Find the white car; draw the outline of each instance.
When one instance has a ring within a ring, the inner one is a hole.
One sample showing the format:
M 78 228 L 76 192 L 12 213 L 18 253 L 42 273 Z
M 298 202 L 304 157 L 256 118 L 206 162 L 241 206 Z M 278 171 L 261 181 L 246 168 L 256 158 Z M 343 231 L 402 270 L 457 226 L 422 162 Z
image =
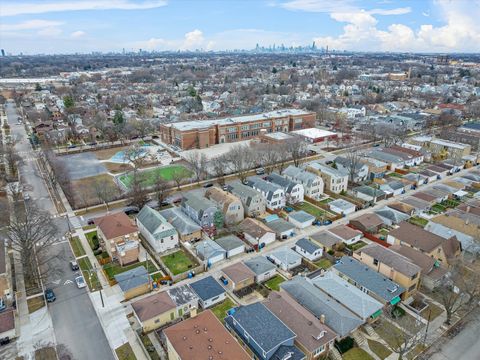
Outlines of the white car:
M 75 281 L 78 288 L 82 288 L 86 287 L 86 284 L 84 279 L 83 276 L 79 276 L 75 278 Z

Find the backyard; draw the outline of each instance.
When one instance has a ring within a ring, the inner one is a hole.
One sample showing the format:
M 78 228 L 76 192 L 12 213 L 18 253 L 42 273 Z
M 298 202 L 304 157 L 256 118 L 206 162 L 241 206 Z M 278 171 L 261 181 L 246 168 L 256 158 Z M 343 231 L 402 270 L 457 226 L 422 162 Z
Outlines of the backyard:
M 347 248 L 353 251 L 355 251 L 367 245 L 366 243 L 362 241 L 359 241 L 353 244 L 346 245 Z
M 320 268 L 324 269 L 325 270 L 331 267 L 332 265 L 331 261 L 325 258 L 323 258 L 319 260 L 313 263 Z
M 418 217 L 411 217 L 408 221 L 413 224 L 419 226 L 423 228 L 424 227 L 428 224 L 428 220 Z
M 96 230 L 94 231 L 86 232 L 85 235 L 89 243 L 92 250 L 96 250 L 99 246 L 99 241 L 97 232 Z
M 121 346 L 114 350 L 119 360 L 136 360 L 136 357 L 129 343 L 127 342 Z
M 146 170 L 141 172 L 141 173 L 144 178 L 144 186 L 153 186 L 155 183 L 157 178 L 161 177 L 166 180 L 169 181 L 173 180 L 175 172 L 183 171 L 187 177 L 192 176 L 192 172 L 187 169 L 183 166 L 179 165 L 172 165 L 168 166 L 162 167 Z M 129 188 L 133 180 L 133 174 L 130 173 L 119 176 L 119 180 L 125 185 L 125 187 Z
M 317 218 L 321 218 L 325 216 L 326 216 L 326 211 L 323 210 L 308 202 L 304 201 L 304 202 L 300 204 L 296 204 L 294 207 L 298 210 L 302 210 L 308 213 Z
M 284 282 L 285 280 L 282 276 L 278 275 L 276 275 L 264 283 L 266 287 L 270 289 L 275 291 L 279 291 L 280 289 L 280 284 Z
M 362 349 L 358 348 L 352 348 L 352 349 L 343 354 L 342 356 L 344 360 L 374 360 L 372 356 L 371 356 L 366 352 Z
M 171 271 L 173 275 L 177 275 L 183 273 L 187 271 L 196 265 L 193 262 L 182 249 L 171 254 L 161 257 L 161 259 L 167 268 Z
M 379 342 L 374 340 L 368 339 L 367 339 L 370 350 L 381 359 L 383 360 L 389 356 L 392 353 L 389 349 Z
M 113 280 L 115 275 L 122 273 L 140 266 L 144 266 L 147 269 L 148 273 L 154 272 L 158 270 L 157 269 L 153 263 L 149 259 L 147 265 L 147 261 L 139 262 L 130 265 L 122 266 L 120 264 L 116 263 L 109 263 L 103 266 L 103 269 L 109 279 L 109 280 Z
M 212 308 L 212 310 L 216 317 L 222 322 L 226 316 L 227 311 L 235 306 L 234 302 L 228 297 L 227 296 L 226 300 Z

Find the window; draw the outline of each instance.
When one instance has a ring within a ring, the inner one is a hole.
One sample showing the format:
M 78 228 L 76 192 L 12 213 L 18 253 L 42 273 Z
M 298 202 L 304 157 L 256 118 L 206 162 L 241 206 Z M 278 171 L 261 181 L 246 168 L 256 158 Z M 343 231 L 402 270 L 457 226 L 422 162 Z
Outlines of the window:
M 378 265 L 379 261 L 377 259 L 373 259 L 373 263 L 374 265 Z
M 170 315 L 170 319 L 173 320 L 174 320 L 175 316 L 174 312 L 171 312 Z
M 157 319 L 153 322 L 157 324 L 160 322 L 160 319 Z
M 411 276 L 411 280 L 413 280 L 417 278 L 418 274 L 417 272 L 416 274 L 415 274 Z
M 271 122 L 264 122 L 263 125 L 263 127 L 270 127 L 271 126 Z
M 416 285 L 417 284 L 413 285 L 407 290 L 410 292 L 414 291 L 416 289 Z

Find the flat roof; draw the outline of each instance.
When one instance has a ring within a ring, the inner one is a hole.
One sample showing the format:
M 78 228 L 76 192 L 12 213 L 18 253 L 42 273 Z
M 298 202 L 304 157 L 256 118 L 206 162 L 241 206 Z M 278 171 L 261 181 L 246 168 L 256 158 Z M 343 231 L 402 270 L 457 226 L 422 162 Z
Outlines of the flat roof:
M 333 132 L 316 128 L 306 128 L 308 129 L 304 129 L 292 131 L 292 133 L 300 135 L 309 138 L 313 139 L 327 137 L 337 135 L 335 132 Z

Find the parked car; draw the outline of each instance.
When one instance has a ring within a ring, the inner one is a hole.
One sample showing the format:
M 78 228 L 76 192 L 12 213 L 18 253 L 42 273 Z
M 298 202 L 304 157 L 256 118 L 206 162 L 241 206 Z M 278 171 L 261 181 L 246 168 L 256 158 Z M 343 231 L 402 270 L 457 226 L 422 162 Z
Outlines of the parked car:
M 1 338 L 0 341 L 0 346 L 6 345 L 10 343 L 10 339 L 7 337 L 3 338 Z
M 23 199 L 26 201 L 30 200 L 30 195 L 28 193 L 24 193 L 23 195 Z
M 71 261 L 70 262 L 70 266 L 72 271 L 76 271 L 79 270 L 79 266 L 77 262 L 73 260 Z
M 56 299 L 56 297 L 52 289 L 47 288 L 45 291 L 45 297 L 48 303 L 49 302 L 54 302 Z
M 138 207 L 134 206 L 129 206 L 131 207 L 128 207 L 124 209 L 124 213 L 127 215 L 133 215 L 139 213 L 139 211 L 140 211 Z
M 211 183 L 207 183 L 203 185 L 204 188 L 208 188 L 213 186 L 215 184 Z
M 75 281 L 78 288 L 82 288 L 86 287 L 86 284 L 84 279 L 83 276 L 79 276 L 75 278 Z
M 1 312 L 6 309 L 6 305 L 5 302 L 3 298 L 0 298 L 0 312 Z
M 89 219 L 87 223 L 89 225 L 94 225 L 94 219 Z
M 256 175 L 264 175 L 265 173 L 265 169 L 262 167 L 258 168 L 255 171 Z

